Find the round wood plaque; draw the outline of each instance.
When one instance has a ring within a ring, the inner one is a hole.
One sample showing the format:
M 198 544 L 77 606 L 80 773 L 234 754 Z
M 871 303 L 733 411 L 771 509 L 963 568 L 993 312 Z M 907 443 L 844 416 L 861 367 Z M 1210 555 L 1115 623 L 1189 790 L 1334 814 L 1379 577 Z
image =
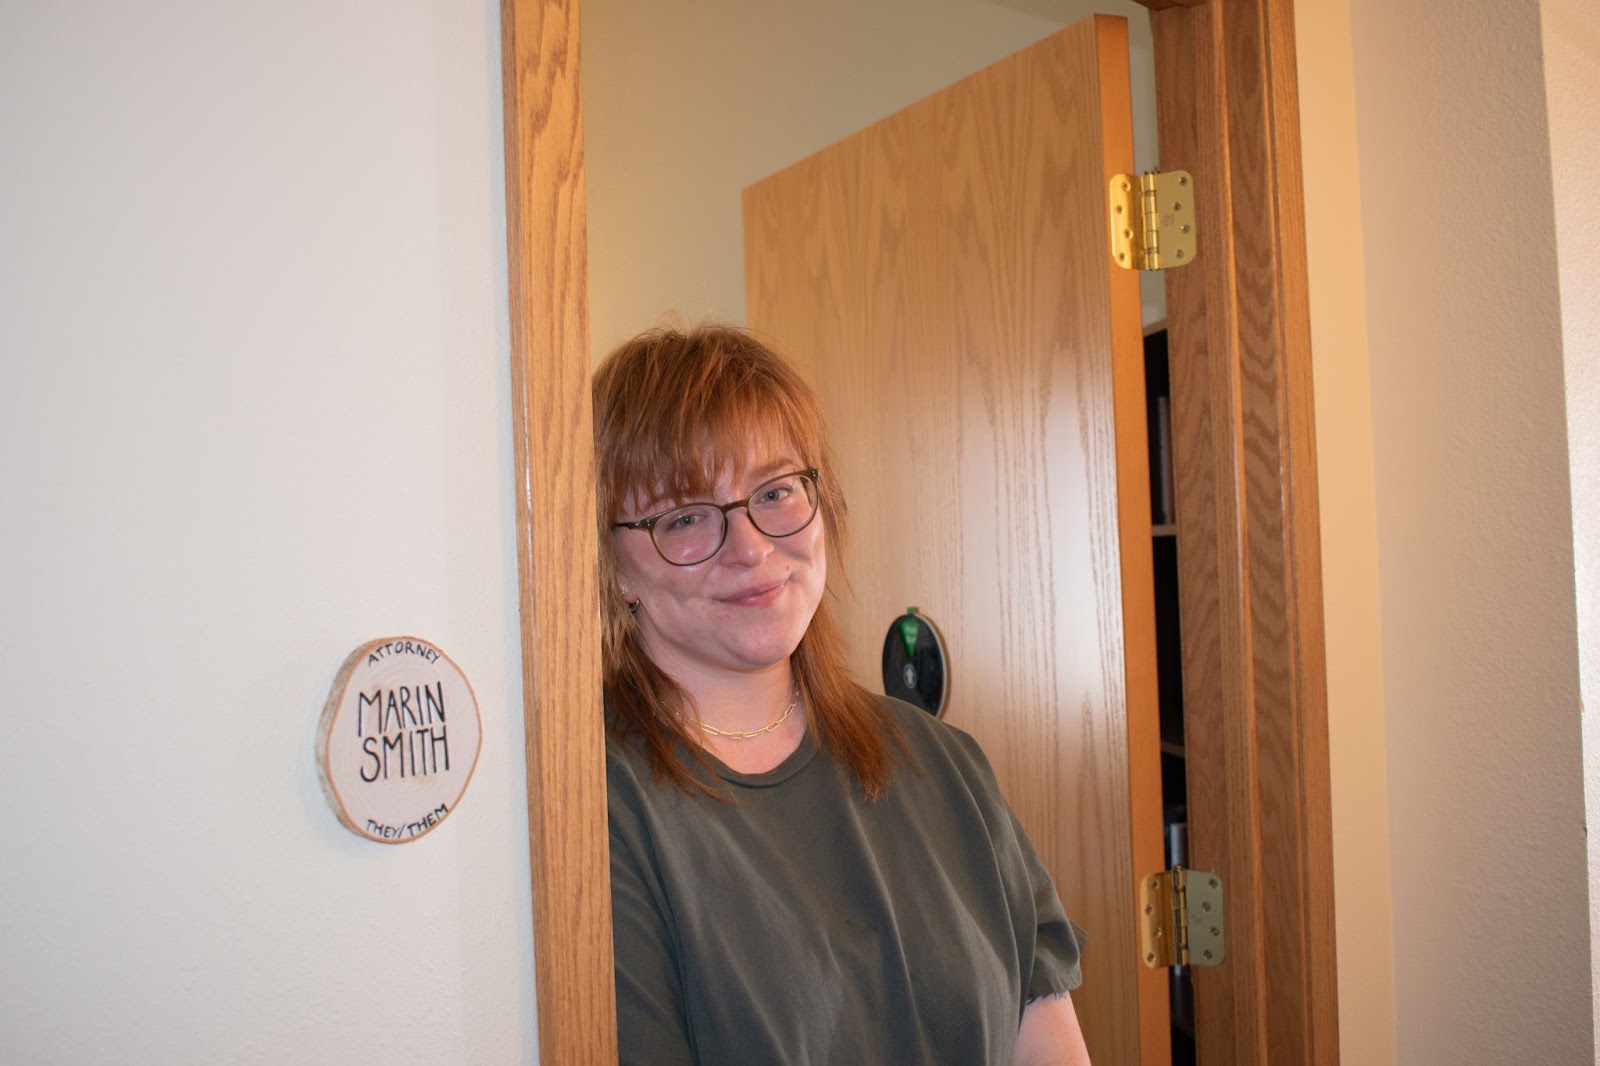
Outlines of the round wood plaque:
M 481 721 L 475 695 L 462 670 L 434 644 L 414 637 L 392 637 L 370 641 L 353 651 L 341 667 L 320 720 L 317 764 L 323 789 L 339 820 L 356 834 L 381 843 L 406 843 L 431 832 L 455 810 L 473 773 L 481 747 Z

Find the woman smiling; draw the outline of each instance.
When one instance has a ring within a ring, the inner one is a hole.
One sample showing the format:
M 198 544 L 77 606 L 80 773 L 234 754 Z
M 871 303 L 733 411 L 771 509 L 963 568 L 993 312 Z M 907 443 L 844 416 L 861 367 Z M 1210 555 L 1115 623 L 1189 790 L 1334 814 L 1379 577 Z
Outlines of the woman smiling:
M 645 334 L 610 354 L 594 382 L 612 889 L 619 1033 L 623 1064 L 1080 1064 L 1088 1061 L 1068 992 L 1079 983 L 1080 934 L 1066 917 L 1050 880 L 1003 799 L 984 755 L 970 737 L 903 703 L 872 694 L 851 677 L 825 592 L 830 552 L 837 563 L 846 541 L 845 502 L 834 478 L 817 397 L 771 348 L 738 329 L 706 327 Z

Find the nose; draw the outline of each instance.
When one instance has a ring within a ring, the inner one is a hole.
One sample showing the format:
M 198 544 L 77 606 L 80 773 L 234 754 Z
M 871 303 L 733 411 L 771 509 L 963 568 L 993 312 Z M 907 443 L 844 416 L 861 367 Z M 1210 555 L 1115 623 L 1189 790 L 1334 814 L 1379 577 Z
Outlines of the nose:
M 723 553 L 730 561 L 745 565 L 754 565 L 764 560 L 773 549 L 772 541 L 755 526 L 749 516 L 747 508 L 741 507 L 728 512 L 727 519 L 728 527 Z

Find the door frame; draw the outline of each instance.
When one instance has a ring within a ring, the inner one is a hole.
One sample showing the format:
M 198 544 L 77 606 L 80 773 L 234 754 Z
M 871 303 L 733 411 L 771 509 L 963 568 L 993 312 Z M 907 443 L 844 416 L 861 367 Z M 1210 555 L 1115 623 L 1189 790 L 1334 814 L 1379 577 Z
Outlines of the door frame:
M 577 0 L 502 0 L 501 26 L 512 399 L 525 758 L 539 1062 L 554 1064 L 616 1064 L 617 1055 L 601 695 L 598 568 L 588 331 L 585 191 Z
M 1194 174 L 1200 256 L 1166 278 L 1173 381 L 1172 411 L 1193 863 L 1221 874 L 1225 883 L 1229 962 L 1195 979 L 1200 1060 L 1206 1064 L 1337 1063 L 1338 1045 L 1323 623 L 1299 126 L 1291 0 L 1138 0 L 1152 10 L 1163 165 Z M 605 805 L 587 316 L 584 169 L 577 0 L 501 0 L 512 384 L 528 823 L 540 1061 L 569 1065 L 617 1062 Z
M 1192 265 L 1166 274 L 1189 808 L 1189 849 L 1193 866 L 1221 874 L 1226 894 L 1227 964 L 1195 973 L 1197 1049 L 1201 1063 L 1336 1063 L 1339 1056 L 1324 632 L 1302 174 L 1292 0 L 1139 0 L 1152 10 L 1162 167 L 1193 173 L 1200 253 Z

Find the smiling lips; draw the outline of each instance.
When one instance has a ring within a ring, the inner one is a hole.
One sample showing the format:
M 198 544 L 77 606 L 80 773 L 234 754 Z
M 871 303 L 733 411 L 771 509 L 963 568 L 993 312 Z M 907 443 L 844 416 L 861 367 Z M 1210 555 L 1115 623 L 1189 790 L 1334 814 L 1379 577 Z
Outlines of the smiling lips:
M 775 602 L 787 584 L 789 579 L 785 578 L 769 585 L 764 585 L 726 597 L 720 598 L 723 603 L 733 607 L 746 608 L 756 608 L 769 606 Z

